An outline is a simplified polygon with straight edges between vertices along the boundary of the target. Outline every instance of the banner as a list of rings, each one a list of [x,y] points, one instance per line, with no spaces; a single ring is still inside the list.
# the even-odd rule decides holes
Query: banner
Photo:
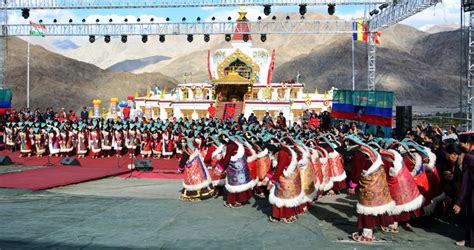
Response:
[[[393,123],[393,92],[381,91],[362,91],[340,90],[336,90],[334,94],[332,112],[332,117],[341,119],[357,121],[380,126],[392,127]]]

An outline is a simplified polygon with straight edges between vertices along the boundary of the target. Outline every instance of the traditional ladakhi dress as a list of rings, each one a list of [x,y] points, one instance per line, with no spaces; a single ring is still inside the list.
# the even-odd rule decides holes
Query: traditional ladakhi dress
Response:
[[[115,151],[116,155],[120,157],[122,156],[122,153],[124,141],[124,136],[122,131],[120,130],[115,130],[113,136],[113,141],[112,146]]]
[[[301,205],[305,195],[302,189],[301,178],[297,164],[298,162],[296,153],[291,149],[285,146],[278,152],[277,161],[278,163],[276,168],[273,172],[268,174],[267,176],[273,184],[269,196],[269,201],[272,206],[272,217],[278,219],[288,218],[296,215],[298,211],[298,207]]]
[[[353,157],[353,166],[352,170],[351,181],[358,184],[357,188],[358,200],[357,206],[358,221],[357,225],[359,229],[367,229],[371,230],[378,225],[386,227],[394,223],[393,218],[389,215],[395,207],[395,203],[391,196],[381,158],[379,154],[372,156],[367,155],[360,150],[356,150]]]
[[[77,140],[76,151],[77,155],[84,156],[87,154],[88,147],[86,146],[88,145],[87,138],[87,132],[82,130],[77,133]]]
[[[102,139],[101,143],[102,155],[105,156],[110,156],[112,151],[113,145],[113,134],[108,130],[105,129],[101,131],[101,139]]]
[[[333,186],[333,183],[331,179],[331,167],[329,163],[328,157],[328,153],[324,148],[317,146],[315,148],[318,153],[318,161],[319,167],[321,170],[322,176],[322,180],[320,180],[320,186],[319,190],[326,192],[327,191],[331,190]]]
[[[183,155],[183,160],[186,162],[184,168],[184,173],[183,186],[182,193],[180,198],[183,200],[193,201],[206,199],[211,197],[213,193],[211,186],[211,181],[209,173],[203,162],[203,160],[197,148],[193,152],[189,147],[186,152],[188,153]]]
[[[217,170],[217,166],[219,161],[222,160],[223,157],[225,153],[224,151],[225,145],[222,144],[218,146],[214,145],[209,146],[204,161],[208,168],[211,180],[212,180],[212,184],[214,188],[219,187],[224,187],[226,182],[226,174]]]
[[[20,143],[19,141],[20,147],[20,152],[21,156],[23,156],[30,155],[32,151],[32,140],[31,140],[29,131],[25,130],[26,131],[20,131],[19,133],[19,137]]]
[[[257,166],[256,168],[257,162],[257,154],[256,152],[250,144],[246,142],[243,143],[245,150],[245,154],[247,157],[247,162],[250,173],[252,179],[256,181],[255,182],[256,184],[258,180],[257,173]]]
[[[53,130],[48,133],[48,141],[49,151],[50,155],[55,155],[60,153],[59,143],[59,139],[58,137],[59,131],[55,130]]]
[[[127,131],[127,135],[125,139],[125,143],[128,150],[128,152],[131,156],[135,156],[136,149],[137,145],[137,137],[136,130],[134,129],[130,129]]]
[[[403,159],[397,151],[391,149],[389,150],[381,150],[382,159],[391,196],[396,204],[395,208],[390,212],[395,222],[408,221],[410,220],[410,211],[419,216],[419,209],[423,206],[424,198],[420,193],[416,184],[408,169],[404,165]]]
[[[224,158],[218,163],[218,169],[222,172],[226,171],[226,182],[225,187],[228,192],[226,200],[227,204],[246,203],[253,195],[253,188],[256,184],[254,180],[251,177],[245,152],[244,146],[240,143],[236,141],[230,141],[226,146]]]
[[[427,207],[431,205],[432,201],[428,179],[422,162],[422,157],[417,153],[412,153],[412,156],[408,155],[408,154],[403,158],[405,165],[410,172],[417,186],[419,191],[424,198],[424,203],[423,207]]]
[[[11,151],[14,151],[15,149],[15,144],[16,132],[16,128],[11,128],[7,127],[5,132],[6,136],[5,142],[6,144],[6,148]]]
[[[321,168],[321,164],[319,158],[319,154],[317,150],[313,148],[308,148],[308,149],[310,153],[310,166],[313,170],[314,176],[314,186],[316,191],[319,192],[321,187],[321,184],[323,180],[322,172]]]
[[[152,133],[152,153],[155,158],[159,158],[161,156],[162,152],[162,144],[161,139],[162,141],[161,134],[159,133]]]
[[[61,131],[60,134],[60,142],[59,140],[60,148],[60,153],[66,156],[70,156],[73,151],[73,142],[74,138],[72,132],[70,131]]]
[[[315,175],[314,170],[311,164],[310,154],[307,148],[299,145],[294,147],[301,152],[302,156],[300,160],[298,161],[297,166],[301,175],[301,179],[302,189],[304,193],[304,197],[302,201],[302,207],[303,211],[308,204],[312,203],[317,196],[317,191],[315,187]]]
[[[265,149],[257,154],[256,166],[257,182],[257,186],[263,186],[263,182],[265,178],[267,173],[271,170],[271,161],[268,153],[268,149],[265,148]]]
[[[151,156],[152,152],[152,141],[150,135],[147,133],[143,133],[141,136],[142,140],[141,141],[141,146],[140,150],[141,154],[143,157],[147,157]]]
[[[46,139],[44,133],[41,131],[35,133],[34,136],[35,152],[37,156],[43,156],[46,152]]]
[[[332,149],[331,150],[333,151],[328,154],[328,162],[330,169],[330,178],[333,185],[332,189],[335,191],[339,191],[342,189],[346,188],[346,179],[347,177],[344,168],[342,155],[336,151]]]
[[[432,198],[432,203],[428,206],[424,208],[425,214],[431,214],[435,209],[438,203],[443,201],[446,198],[443,188],[439,174],[435,165],[436,161],[436,156],[429,148],[425,148],[428,155],[426,164],[424,162],[425,171],[427,176],[429,187],[430,195]]]
[[[94,129],[90,131],[89,136],[89,140],[90,156],[93,157],[99,157],[101,153],[101,148],[100,139],[101,135],[100,134],[100,130],[96,129]]]
[[[165,131],[162,134],[163,139],[162,142],[163,143],[162,150],[162,156],[168,156],[168,157],[172,156],[173,152],[173,142],[172,138],[170,138],[169,132]]]

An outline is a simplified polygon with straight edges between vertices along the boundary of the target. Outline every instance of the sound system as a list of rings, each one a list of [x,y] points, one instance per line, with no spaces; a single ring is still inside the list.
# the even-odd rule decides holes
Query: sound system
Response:
[[[464,0],[462,1],[462,5],[463,7],[465,12],[470,12],[474,10],[474,0]]]
[[[75,158],[71,157],[67,157],[65,158],[61,161],[61,165],[68,166],[80,166],[80,162]]]
[[[149,172],[153,171],[152,162],[151,160],[135,160],[135,170],[142,172]]]
[[[396,134],[400,137],[404,136],[406,131],[412,129],[412,106],[397,106],[396,109]]]
[[[2,155],[0,155],[0,165],[9,165],[13,164],[13,162],[10,157]]]

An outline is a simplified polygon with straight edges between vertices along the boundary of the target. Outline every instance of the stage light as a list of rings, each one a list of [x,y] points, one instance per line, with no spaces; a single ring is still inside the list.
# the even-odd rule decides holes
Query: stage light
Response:
[[[196,20],[198,21],[196,22],[198,22],[202,21],[201,20],[200,16],[199,18],[198,16]]]
[[[272,20],[276,20],[276,16],[274,16],[273,15]]]
[[[231,35],[230,34],[226,34],[225,36],[225,40],[226,42],[230,42],[231,40]]]
[[[82,19],[82,22],[85,23],[86,21],[86,19]]]
[[[232,19],[230,16],[226,19],[229,21],[233,20]]]
[[[24,19],[28,19],[30,16],[30,9],[26,8],[23,8],[22,10],[21,8],[22,16]]]
[[[204,40],[206,43],[210,41],[210,35],[208,34],[204,34]]]
[[[373,10],[369,13],[370,15],[371,16],[379,14],[379,10],[375,9]]]
[[[98,19],[96,19],[96,22],[99,23],[101,21]]]
[[[259,21],[263,19],[262,18],[261,16],[257,16],[259,17],[257,18]]]
[[[182,21],[185,22],[186,20],[185,16],[184,18],[183,16]]]
[[[113,19],[109,19],[110,24],[112,21],[113,23]]]
[[[187,40],[189,43],[193,42],[193,35],[189,34],[187,36]]]
[[[126,35],[122,35],[121,38],[122,43],[126,43],[128,39]]]
[[[290,20],[290,16],[286,16],[286,20]]]
[[[148,36],[146,35],[142,35],[142,41],[143,43],[147,43],[148,39]]]
[[[304,16],[307,12],[307,5],[305,4],[301,4],[303,5],[299,5],[299,11],[300,15]]]
[[[379,6],[380,11],[381,10],[385,9],[385,8],[389,7],[389,4],[387,3],[385,3]]]
[[[40,18],[39,23],[43,23],[43,20],[41,19]]]
[[[214,16],[210,19],[213,21],[217,20],[216,19]]]
[[[336,5],[334,4],[329,4],[328,7],[328,14],[330,15],[334,15],[336,10]]]
[[[166,21],[169,22],[170,20],[169,16],[168,18],[167,16]]]
[[[95,41],[95,36],[91,35],[89,37],[89,41],[90,43],[94,43]]]
[[[243,34],[243,40],[244,42],[248,42],[249,38],[249,34]]]
[[[124,22],[128,22],[128,18],[125,18]]]
[[[267,17],[268,16],[271,14],[271,5],[264,5],[264,13]]]
[[[112,38],[108,35],[105,35],[104,38],[105,43],[110,43],[111,39]]]
[[[72,23],[74,21],[71,19],[69,19],[69,23]]]
[[[57,19],[55,19],[54,18],[53,23],[57,23]]]
[[[140,22],[142,20],[139,18],[137,18],[137,22]]]
[[[267,35],[265,34],[261,34],[261,41],[264,42],[267,40]]]
[[[159,41],[162,43],[164,43],[166,39],[165,36],[166,35],[159,35]]]
[[[150,22],[154,22],[154,18],[152,18],[151,17]]]

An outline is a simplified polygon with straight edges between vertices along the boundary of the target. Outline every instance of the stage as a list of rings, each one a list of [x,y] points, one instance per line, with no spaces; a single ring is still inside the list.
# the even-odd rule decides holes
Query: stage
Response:
[[[1,154],[10,157],[14,164],[8,167],[6,173],[0,174],[0,188],[29,189],[35,191],[85,182],[113,176],[119,176],[123,178],[140,178],[177,179],[181,179],[182,175],[176,173],[178,163],[176,159],[167,160],[163,159],[152,159],[153,172],[145,172],[131,171],[128,167],[132,162],[129,157],[118,158],[114,156],[96,159],[86,158],[77,159],[82,166],[65,166],[61,165],[62,157],[51,157],[48,162],[48,157],[36,158],[38,157],[20,158],[18,152],[13,153],[2,151]],[[138,157],[137,160],[141,160],[144,158]]]

